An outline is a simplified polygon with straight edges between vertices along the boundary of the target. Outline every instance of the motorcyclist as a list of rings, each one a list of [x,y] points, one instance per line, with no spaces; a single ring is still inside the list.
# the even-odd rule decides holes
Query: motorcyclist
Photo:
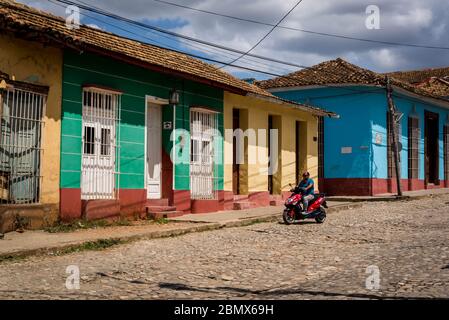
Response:
[[[310,201],[314,199],[314,194],[315,192],[314,187],[314,183],[313,179],[310,179],[310,173],[308,172],[304,172],[302,176],[303,179],[301,181],[297,187],[303,191],[302,203],[303,201],[303,207],[304,213],[307,213],[309,204]]]

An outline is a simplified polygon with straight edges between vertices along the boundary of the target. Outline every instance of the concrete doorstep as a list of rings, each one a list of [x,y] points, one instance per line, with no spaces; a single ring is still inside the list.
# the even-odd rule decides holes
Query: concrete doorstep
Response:
[[[219,213],[187,215],[169,219],[167,224],[152,223],[139,225],[107,227],[95,229],[86,229],[63,233],[49,233],[45,231],[27,231],[23,233],[12,232],[4,235],[4,239],[0,241],[0,262],[11,261],[35,255],[60,255],[87,250],[100,250],[114,245],[127,243],[135,241],[179,236],[195,232],[202,232],[226,228],[247,226],[252,224],[282,220],[283,207],[264,207],[248,210],[219,212]],[[361,207],[363,204],[329,202],[329,213]]]

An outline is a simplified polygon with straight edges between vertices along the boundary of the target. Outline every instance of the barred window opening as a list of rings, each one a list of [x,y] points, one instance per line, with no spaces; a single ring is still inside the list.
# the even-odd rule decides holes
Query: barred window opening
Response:
[[[445,178],[448,182],[449,180],[449,125],[445,125],[444,128],[444,164]]]
[[[387,112],[387,137],[388,135],[387,144],[388,179],[396,178],[396,168],[393,149],[393,126],[394,128],[397,139],[397,143],[398,145],[401,141],[401,124],[399,123],[392,123],[392,119],[391,114],[390,112]],[[400,159],[400,152],[399,154],[399,161]]]
[[[208,200],[217,198],[218,183],[218,179],[215,175],[217,174],[217,165],[215,159],[215,133],[218,127],[218,120],[216,114],[207,112],[196,111],[192,110],[190,114],[191,120],[191,161],[190,165],[191,183],[191,199],[199,199]]]
[[[409,138],[408,145],[408,175],[409,179],[419,179],[419,142],[421,133],[419,125],[419,119],[414,117],[409,117],[408,124],[408,140]]]
[[[120,101],[120,94],[96,88],[85,88],[83,92],[83,135],[82,140],[83,144],[82,171],[81,183],[82,199],[86,200],[107,199],[117,199],[117,188],[119,176],[119,158],[118,154]]]
[[[4,91],[0,96],[0,108],[1,125],[0,148],[0,201],[4,204],[26,204],[39,203],[41,194],[41,155],[42,149],[41,145],[43,126],[43,115],[45,110],[47,95],[27,90],[12,88]]]

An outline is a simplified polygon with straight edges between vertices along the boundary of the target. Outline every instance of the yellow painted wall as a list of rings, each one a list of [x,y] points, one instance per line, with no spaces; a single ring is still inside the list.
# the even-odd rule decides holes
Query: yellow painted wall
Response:
[[[295,184],[296,180],[295,173],[296,169],[295,140],[295,135],[296,121],[301,121],[300,144],[302,150],[301,155],[302,171],[308,170],[318,187],[318,142],[313,139],[318,136],[318,122],[316,117],[310,113],[283,106],[279,104],[254,97],[241,96],[225,92],[224,101],[224,125],[225,129],[232,129],[233,108],[238,109],[246,110],[248,121],[248,128],[268,130],[268,118],[270,114],[276,117],[274,128],[280,128],[280,137],[281,145],[278,176],[274,178],[275,186],[279,183],[281,191],[286,191],[290,190],[289,183]],[[248,164],[247,168],[248,172],[248,193],[259,192],[268,190],[268,175],[260,173],[267,170],[267,165],[263,162],[258,161],[256,164]],[[232,191],[232,165],[233,143],[231,136],[226,135],[224,148],[225,156],[225,191]],[[267,159],[268,155],[268,147],[258,147],[259,143],[248,145],[248,157],[252,154],[262,153]]]
[[[15,77],[15,80],[48,86],[49,90],[44,121],[43,138],[42,145],[43,150],[41,162],[41,174],[43,178],[42,184],[41,203],[46,204],[59,204],[60,151],[60,130],[62,87],[62,50],[54,48],[46,47],[38,43],[21,40],[8,35],[0,35],[0,71]]]

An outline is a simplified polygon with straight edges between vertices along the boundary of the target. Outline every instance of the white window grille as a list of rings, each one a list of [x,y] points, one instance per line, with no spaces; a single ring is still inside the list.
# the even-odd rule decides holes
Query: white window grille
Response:
[[[83,121],[82,172],[81,188],[83,200],[108,199],[115,199],[119,196],[116,187],[119,177],[119,153],[118,149],[121,95],[112,91],[95,88],[84,88],[83,93]]]
[[[215,176],[217,170],[215,158],[215,154],[216,134],[218,126],[216,113],[202,110],[192,109],[190,115],[191,126],[190,130],[191,138],[190,180],[191,192],[191,198],[199,200],[211,200],[217,198],[218,182]]]
[[[6,204],[28,204],[39,203],[40,199],[41,175],[40,171],[41,163],[41,155],[42,149],[41,145],[43,126],[43,116],[45,110],[47,95],[26,89],[8,88],[0,96],[1,135],[0,140],[0,202]]]

